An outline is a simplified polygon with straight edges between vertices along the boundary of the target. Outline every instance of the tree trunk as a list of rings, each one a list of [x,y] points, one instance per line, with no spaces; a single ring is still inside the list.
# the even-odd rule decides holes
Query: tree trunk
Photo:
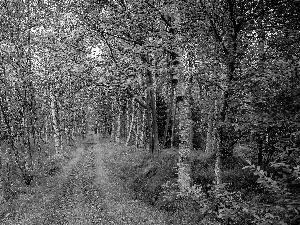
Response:
[[[260,143],[258,145],[257,163],[259,166],[263,166],[263,145],[264,144]]]
[[[68,116],[67,134],[68,144],[68,145],[72,145],[73,143],[73,125],[72,127],[73,113],[71,109]]]
[[[50,90],[50,107],[52,118],[52,124],[54,133],[53,133],[55,148],[55,153],[58,154],[59,154],[61,150],[60,135],[58,124],[56,112],[56,102],[54,94],[52,90]]]
[[[29,80],[23,82],[23,89],[24,93],[23,98],[23,127],[24,131],[23,135],[24,151],[25,156],[24,154],[25,167],[26,171],[25,182],[30,184],[31,180],[26,180],[27,178],[31,179],[29,175],[26,173],[30,173],[33,169],[33,161],[32,156],[33,150],[32,146],[36,146],[36,131],[35,127],[36,117],[36,109],[35,105],[36,105],[35,101],[34,88],[31,81]]]
[[[135,121],[136,126],[135,133],[136,133],[135,140],[135,145],[138,149],[139,148],[140,142],[140,132],[141,120],[140,122],[141,118],[141,112],[138,108],[137,110],[136,115],[136,123]]]
[[[179,113],[179,132],[180,140],[179,149],[178,176],[178,180],[179,186],[181,193],[186,193],[188,190],[191,184],[191,180],[190,173],[191,175],[190,160],[190,155],[192,148],[192,124],[190,107],[188,101],[189,101],[187,96],[186,95],[183,101],[178,103]]]
[[[130,103],[129,105],[130,100],[128,98],[126,105],[126,116],[125,131],[125,136],[126,138],[129,134],[130,124],[130,109],[129,111]]]
[[[145,136],[146,128],[145,130],[146,124],[146,113],[144,109],[142,109],[142,115],[141,130],[141,137],[140,141],[141,143],[141,147],[144,147],[145,145]]]
[[[148,70],[147,69],[148,80],[149,88],[148,86],[149,92],[150,104],[151,108],[152,120],[152,152],[154,153],[158,153],[159,149],[158,136],[158,130],[157,119],[156,100],[156,90],[153,80],[152,73]]]
[[[45,139],[45,142],[48,142],[49,140],[49,136],[48,138],[49,133],[48,128],[48,118],[45,119],[44,130],[43,128],[44,134],[43,135]]]
[[[221,169],[221,157],[222,155],[220,151],[221,149],[219,145],[221,143],[217,131],[215,138],[216,159],[215,158],[214,174],[215,178],[214,179],[215,197],[218,198],[219,198],[218,194],[220,193],[220,189],[222,184]]]
[[[148,130],[147,130],[148,135],[149,151],[152,155],[154,153],[153,146],[153,129],[151,121],[151,111],[150,98],[150,94],[151,96],[150,91],[149,85],[148,83],[147,91],[146,102],[147,100],[146,106],[147,104],[147,126]]]
[[[146,102],[147,108],[147,117],[149,136],[149,150],[152,154],[157,153],[159,148],[158,135],[157,115],[156,106],[156,88],[153,79],[153,75],[151,71],[147,68],[145,72],[146,72],[147,82],[147,104]],[[150,63],[148,58],[146,54],[142,55],[141,59],[144,64],[148,66]],[[152,122],[151,119],[151,113],[152,115]]]
[[[169,128],[170,121],[173,114],[174,102],[174,94],[176,85],[173,80],[173,75],[174,74],[170,73],[171,85],[170,102],[167,113],[167,116],[165,128],[163,142],[163,146],[165,149],[168,136]]]
[[[111,121],[111,140],[114,141],[115,141],[116,128],[115,124],[116,126],[115,121],[115,115],[114,117],[115,113],[114,111],[115,107],[115,103],[113,99],[111,105],[111,112],[112,116]]]
[[[265,48],[266,34],[264,29],[263,28],[263,23],[261,20],[259,23],[260,28],[258,34],[258,58],[259,60],[257,65],[258,69],[259,76],[263,76],[264,72],[265,74],[266,64],[266,57]],[[257,137],[258,153],[257,158],[258,158],[257,162],[259,166],[263,166],[263,157],[265,146],[266,141],[264,139],[266,133],[267,135],[267,132],[262,132],[258,138]]]
[[[188,55],[185,55],[184,61],[185,65],[183,65],[183,74],[180,76],[183,78],[180,82],[181,89],[177,92],[182,94],[177,97],[178,101],[179,117],[179,133],[180,139],[179,150],[178,173],[178,180],[179,188],[181,193],[188,193],[191,185],[191,173],[190,156],[193,146],[192,142],[193,132],[193,124],[191,116],[191,108],[190,104],[191,94],[191,84],[192,76],[189,70],[190,65],[189,64],[189,60]]]
[[[130,126],[127,138],[125,145],[128,146],[130,141],[133,128],[134,124],[135,112],[135,100],[133,97],[132,102],[132,114]]]
[[[116,137],[115,139],[116,143],[120,143],[121,127],[121,108],[119,104],[118,108],[118,112],[116,124]]]
[[[86,138],[87,130],[88,126],[87,115],[86,109],[82,106],[81,111],[82,112],[81,117],[81,122],[82,134],[82,138],[84,139]]]
[[[217,150],[216,155],[215,166],[214,170],[215,176],[215,185],[217,193],[218,193],[219,189],[219,187],[222,183],[221,176],[221,168],[220,170],[221,162],[221,157],[220,152],[221,151]],[[218,147],[217,149],[219,149]]]
[[[207,131],[206,144],[205,153],[211,153],[215,151],[216,141],[216,122],[217,104],[217,100],[213,100],[214,103],[209,113],[208,124]]]
[[[172,126],[171,130],[172,128],[171,133],[171,148],[173,148],[174,144],[174,140],[175,128],[175,124],[177,109],[177,104],[175,104],[174,110],[172,112]]]
[[[26,178],[27,174],[27,173],[23,159],[18,151],[15,146],[14,134],[12,131],[12,127],[10,119],[10,114],[8,110],[8,101],[6,97],[6,91],[4,97],[0,91],[0,107],[4,122],[6,126],[6,129],[8,133],[8,139],[10,147],[11,148],[8,148],[7,154],[9,158],[8,167],[6,168],[10,168],[11,164],[9,163],[13,161],[13,159],[9,157],[15,156],[14,157],[14,159],[23,177]]]
[[[206,144],[205,153],[209,153],[213,152],[214,148],[213,149],[214,144],[214,140],[213,125],[213,118],[212,113],[214,112],[210,112],[209,115],[208,121],[207,128]]]

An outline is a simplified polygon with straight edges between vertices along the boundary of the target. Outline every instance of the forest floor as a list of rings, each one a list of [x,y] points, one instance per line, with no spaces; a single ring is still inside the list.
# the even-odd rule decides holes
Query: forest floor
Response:
[[[63,168],[61,173],[53,177],[48,177],[47,182],[36,187],[32,193],[21,196],[14,203],[10,205],[11,209],[7,215],[0,221],[1,224],[14,225],[20,224],[33,225],[68,224],[72,225],[105,224],[114,224],[118,225],[127,224],[167,224],[165,221],[166,216],[142,202],[131,197],[133,195],[121,179],[114,175],[113,166],[117,164],[115,155],[117,154],[118,148],[113,148],[111,143],[104,140],[94,142],[91,138],[84,146],[77,149],[72,158]],[[93,136],[92,139],[98,140],[97,136]]]

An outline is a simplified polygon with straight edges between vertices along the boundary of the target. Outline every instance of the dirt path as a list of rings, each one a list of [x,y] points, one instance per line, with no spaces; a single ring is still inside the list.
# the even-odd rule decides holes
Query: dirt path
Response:
[[[96,156],[95,159],[96,170],[97,178],[96,176],[97,181],[100,185],[105,194],[104,200],[107,207],[107,213],[116,220],[117,224],[128,224],[132,225],[153,224],[157,225],[166,224],[164,220],[164,215],[158,211],[153,209],[149,207],[145,204],[140,201],[131,199],[130,194],[124,187],[121,180],[114,176],[105,162],[113,159],[113,155],[116,154],[115,150],[104,143],[102,143],[94,146],[93,150]]]
[[[46,185],[39,187],[40,191],[32,195],[25,196],[26,200],[19,200],[22,205],[19,210],[14,220],[1,221],[1,224],[14,225],[87,225],[93,224],[102,225],[121,225],[125,224],[134,225],[146,225],[150,224],[157,225],[165,224],[163,215],[159,212],[152,209],[139,201],[132,200],[128,191],[123,186],[121,181],[115,176],[114,176],[105,162],[113,159],[117,151],[104,143],[99,143],[95,145],[86,144],[85,147],[79,148],[74,153],[74,157],[63,169],[64,172],[58,176],[51,178]]]
[[[37,189],[34,194],[21,197],[15,204],[22,206],[17,208],[14,219],[10,218],[1,220],[0,224],[7,225],[77,225],[104,224],[110,225],[117,224],[106,212],[103,192],[100,186],[96,181],[95,155],[92,150],[92,147],[84,147],[84,146],[77,149],[73,154],[73,158],[63,168],[63,172],[57,176],[47,178],[47,182],[35,189]]]
[[[96,177],[94,159],[94,155],[90,149],[84,149],[78,159],[75,159],[69,163],[67,168],[65,168],[67,173],[67,179],[60,184],[58,189],[51,201],[45,207],[44,213],[42,214],[41,218],[43,218],[42,223],[38,222],[37,224],[64,224],[73,225],[104,224],[114,224],[113,222],[105,212],[105,205],[103,199],[103,193],[100,186],[95,181]]]

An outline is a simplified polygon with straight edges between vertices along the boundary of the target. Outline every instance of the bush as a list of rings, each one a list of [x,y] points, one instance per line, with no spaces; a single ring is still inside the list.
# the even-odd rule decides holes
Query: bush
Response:
[[[166,182],[171,179],[175,179],[177,177],[176,170],[176,155],[171,152],[164,151],[161,156],[160,160],[154,160],[150,158],[146,157],[146,160],[142,160],[142,163],[136,166],[135,166],[134,170],[129,170],[135,175],[130,181],[130,186],[135,192],[137,197],[142,199],[147,202],[153,205],[157,204],[158,201],[160,201],[162,193],[162,185]]]
[[[249,224],[269,225],[274,224],[299,224],[300,199],[295,195],[291,195],[284,186],[271,178],[267,176],[266,172],[251,164],[246,167],[251,171],[241,171],[237,169],[225,170],[222,177],[224,181],[228,182],[217,187],[208,183],[213,181],[213,172],[210,168],[200,175],[201,179],[202,185],[196,185],[192,186],[189,192],[184,194],[180,193],[177,184],[176,180],[169,181],[163,185],[163,199],[160,204],[161,208],[180,214],[179,218],[189,215],[189,224],[241,224],[245,225]],[[242,195],[246,195],[247,185],[251,185],[257,189],[251,194],[257,197],[247,199]],[[203,185],[210,185],[210,190],[203,188]],[[199,214],[193,214],[196,210]],[[242,179],[246,179],[243,184]]]
[[[273,204],[262,205],[260,212],[266,212],[265,217],[268,215],[269,224],[298,224],[300,218],[299,214],[300,210],[300,197],[296,194],[290,193],[284,178],[284,176],[282,180],[275,180],[268,176],[266,171],[263,171],[259,166],[257,167],[249,162],[248,160],[249,166],[245,167],[251,170],[254,174],[258,176],[258,180],[257,181],[268,193],[272,194],[274,200]],[[278,164],[271,164],[271,166],[277,167],[279,166],[290,167],[284,163]],[[295,175],[299,174],[299,165],[294,168]],[[263,220],[266,218],[259,218]]]

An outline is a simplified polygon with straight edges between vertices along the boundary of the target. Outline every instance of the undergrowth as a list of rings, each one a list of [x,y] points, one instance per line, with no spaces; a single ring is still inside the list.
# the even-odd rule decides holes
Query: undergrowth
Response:
[[[222,175],[223,185],[217,188],[214,184],[213,156],[207,157],[199,157],[195,158],[192,168],[192,176],[194,181],[188,193],[180,193],[177,183],[176,153],[169,153],[174,151],[162,152],[161,159],[154,163],[149,154],[145,154],[135,161],[140,163],[123,166],[123,174],[118,174],[126,180],[128,184],[135,192],[137,197],[152,205],[166,212],[170,215],[169,224],[188,224],[192,225],[207,224],[233,225],[237,224],[246,225],[278,225],[276,224],[294,225],[299,224],[300,201],[298,195],[294,193],[290,193],[285,187],[285,185],[275,180],[260,168],[241,160],[240,158],[230,159],[230,162],[222,168]],[[125,154],[126,149],[122,149],[120,154]]]

